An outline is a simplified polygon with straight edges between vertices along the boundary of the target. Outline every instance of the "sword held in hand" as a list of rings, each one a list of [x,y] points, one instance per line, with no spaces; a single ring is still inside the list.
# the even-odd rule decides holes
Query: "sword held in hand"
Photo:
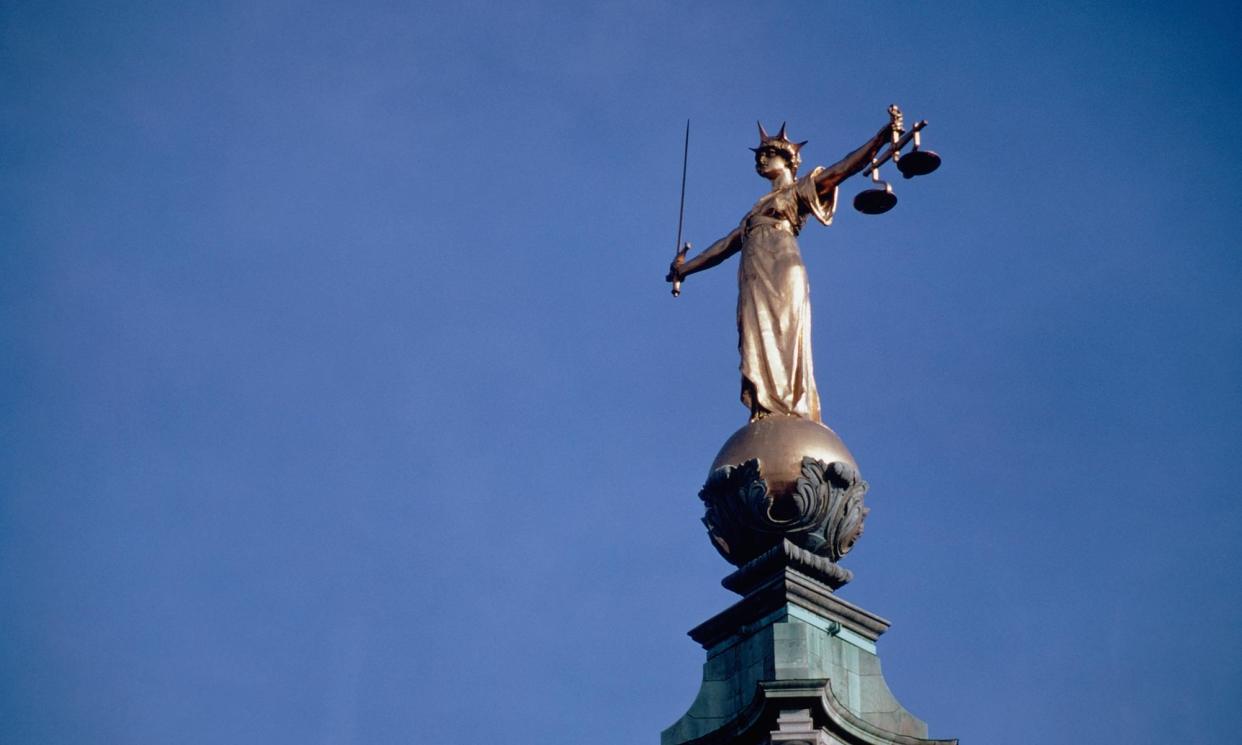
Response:
[[[685,257],[691,247],[690,242],[682,244],[682,234],[684,219],[684,208],[688,154],[689,128],[691,122],[687,118],[683,155],[683,169],[681,187],[678,230],[675,245],[675,258],[671,264],[666,280],[672,282],[672,296],[677,298],[680,294],[682,279],[680,270],[685,261]]]
[[[692,247],[691,243],[685,242],[678,251],[670,267],[670,275],[672,278],[672,295],[677,298],[680,294],[682,279],[680,273],[680,268],[684,264],[686,254]]]

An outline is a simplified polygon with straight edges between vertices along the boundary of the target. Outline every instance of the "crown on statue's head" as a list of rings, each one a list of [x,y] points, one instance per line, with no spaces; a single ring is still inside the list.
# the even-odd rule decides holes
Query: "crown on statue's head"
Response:
[[[761,122],[758,122],[760,141],[758,148],[749,148],[757,154],[766,150],[776,151],[783,155],[789,163],[792,170],[796,173],[801,162],[800,150],[809,141],[804,141],[796,143],[789,140],[786,134],[786,123],[783,123],[778,133],[774,136],[768,134]]]

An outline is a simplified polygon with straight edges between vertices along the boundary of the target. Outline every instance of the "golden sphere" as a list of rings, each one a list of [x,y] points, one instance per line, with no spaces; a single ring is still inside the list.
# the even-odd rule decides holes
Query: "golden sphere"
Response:
[[[857,464],[849,450],[834,431],[820,423],[798,417],[772,414],[749,423],[734,433],[724,444],[709,469],[709,474],[724,466],[735,466],[751,459],[759,459],[760,474],[767,484],[769,492],[775,499],[791,492],[794,484],[801,474],[803,457],[810,457],[828,464],[839,461],[847,463],[857,469]]]

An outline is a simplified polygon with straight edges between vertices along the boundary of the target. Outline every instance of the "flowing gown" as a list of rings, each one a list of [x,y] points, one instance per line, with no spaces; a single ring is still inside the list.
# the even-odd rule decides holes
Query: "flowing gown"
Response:
[[[819,196],[814,178],[822,168],[816,168],[809,174],[760,198],[735,231],[723,240],[740,242],[737,318],[742,385],[741,400],[755,415],[770,412],[821,421],[820,404],[814,376],[811,343],[811,314],[808,279],[796,239],[809,214],[825,225],[830,225],[836,206],[836,192],[826,200]]]

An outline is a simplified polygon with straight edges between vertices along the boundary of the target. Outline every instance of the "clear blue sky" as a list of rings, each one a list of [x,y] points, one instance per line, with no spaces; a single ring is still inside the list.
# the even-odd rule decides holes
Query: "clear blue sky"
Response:
[[[858,575],[842,596],[894,621],[879,647],[893,692],[938,735],[973,743],[1224,743],[1242,729],[1242,575],[1237,546],[1242,517],[1242,255],[1238,233],[1241,15],[1233,4],[902,3],[895,14],[866,3],[439,4],[240,2],[115,4],[0,2],[0,742],[11,743],[653,743],[696,693],[703,653],[684,633],[731,602],[718,582],[729,570],[703,535],[697,490],[719,445],[747,416],[737,397],[734,263],[690,279],[676,302],[661,279],[673,252],[683,122],[693,119],[686,236],[701,247],[729,230],[765,187],[750,165],[756,118],[807,140],[805,163],[830,163],[882,126],[889,102],[931,122],[926,143],[946,158],[936,176],[895,184],[901,204],[882,218],[843,209],[833,227],[808,226],[801,242],[814,296],[816,366],[827,422],[848,442],[872,486],[867,533],[845,563]]]

